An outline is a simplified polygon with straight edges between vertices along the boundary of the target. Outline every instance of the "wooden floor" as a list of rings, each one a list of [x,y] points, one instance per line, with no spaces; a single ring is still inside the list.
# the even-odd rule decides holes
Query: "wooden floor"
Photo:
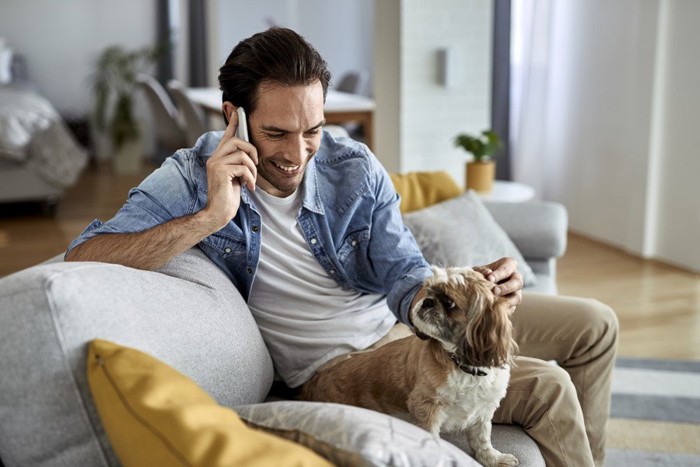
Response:
[[[558,263],[558,284],[560,294],[591,297],[598,299],[612,306],[619,318],[621,331],[620,336],[619,355],[624,356],[700,360],[700,275],[651,260],[644,260],[586,238],[570,234],[567,252]]]
[[[558,264],[559,293],[596,298],[612,306],[618,314],[621,325],[620,355],[651,358],[667,358],[700,360],[700,275],[652,261],[643,260],[597,242],[571,234],[567,252]],[[124,202],[129,188],[137,184],[153,167],[145,167],[141,173],[130,175],[114,175],[108,168],[91,167],[65,195],[53,216],[43,213],[40,206],[28,204],[18,205],[0,205],[0,277],[35,264],[58,254],[95,218],[107,221]]]

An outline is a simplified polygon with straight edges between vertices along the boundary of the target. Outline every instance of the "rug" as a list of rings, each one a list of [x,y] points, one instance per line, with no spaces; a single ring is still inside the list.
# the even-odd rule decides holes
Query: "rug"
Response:
[[[664,467],[668,466],[681,467],[700,466],[700,362],[631,359],[619,358],[616,363],[613,379],[611,418],[609,426],[608,448],[606,466],[613,467]]]

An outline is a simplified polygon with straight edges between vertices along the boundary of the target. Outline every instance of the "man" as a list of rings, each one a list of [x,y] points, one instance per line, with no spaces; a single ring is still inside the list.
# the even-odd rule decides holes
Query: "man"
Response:
[[[277,372],[288,386],[299,388],[321,367],[346,354],[376,346],[406,334],[407,313],[411,305],[420,298],[422,281],[432,273],[400,216],[399,199],[386,172],[365,146],[347,139],[336,140],[323,131],[323,106],[330,79],[324,60],[302,37],[287,29],[274,28],[245,40],[236,46],[219,72],[227,130],[204,134],[193,148],[180,150],[129,194],[129,199],[112,220],[104,224],[95,220],[71,245],[65,259],[111,262],[154,271],[179,254],[196,245],[229,276],[249,305],[274,360]],[[495,294],[507,297],[514,309],[513,320],[522,356],[512,373],[509,391],[494,419],[498,423],[519,423],[537,441],[548,465],[585,466],[603,462],[605,429],[609,409],[610,379],[617,339],[617,322],[611,310],[598,302],[570,298],[528,295],[523,301],[522,280],[512,259],[504,258],[477,269],[493,282]],[[238,120],[236,110],[240,105],[247,111],[250,143],[235,137]],[[557,360],[559,367],[542,360]]]

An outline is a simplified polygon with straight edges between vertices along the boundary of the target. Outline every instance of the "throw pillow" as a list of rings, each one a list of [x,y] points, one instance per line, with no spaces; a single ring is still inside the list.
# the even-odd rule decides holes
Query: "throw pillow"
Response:
[[[87,368],[89,386],[105,430],[120,461],[125,466],[145,465],[240,466],[276,466],[280,465],[309,466],[328,466],[332,464],[310,450],[287,440],[248,427],[233,410],[221,406],[194,382],[162,362],[140,351],[102,340],[95,340],[90,343]]]
[[[413,172],[405,174],[392,173],[390,176],[395,189],[401,197],[400,209],[403,214],[421,209],[429,206],[455,197],[459,195],[463,192],[453,179],[447,172],[441,171],[434,172]]]
[[[277,401],[236,407],[237,414],[252,426],[267,430],[280,430],[279,435],[303,444],[322,454],[336,464],[357,466],[362,465],[404,467],[424,467],[447,466],[476,467],[480,465],[466,453],[454,445],[427,431],[401,419],[363,408],[331,403],[292,401]],[[362,462],[340,462],[330,453],[324,452],[324,446],[333,450],[352,451],[361,456]]]
[[[536,281],[535,275],[517,248],[491,215],[477,194],[471,190],[457,197],[415,212],[404,214],[404,221],[413,234],[427,261],[432,264],[445,267],[450,266],[479,266],[488,264],[503,257],[512,257],[518,262],[518,270],[523,277],[524,285],[534,285]]]

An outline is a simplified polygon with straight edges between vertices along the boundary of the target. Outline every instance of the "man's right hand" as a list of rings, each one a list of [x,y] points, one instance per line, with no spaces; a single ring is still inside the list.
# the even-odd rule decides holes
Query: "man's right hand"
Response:
[[[221,140],[215,151],[206,163],[208,190],[208,198],[207,205],[200,214],[204,215],[209,222],[221,229],[235,216],[240,206],[241,192],[241,184],[245,183],[249,190],[255,190],[257,172],[258,156],[256,148],[250,143],[240,139],[235,136],[238,125],[237,112],[232,112],[227,127]]]

